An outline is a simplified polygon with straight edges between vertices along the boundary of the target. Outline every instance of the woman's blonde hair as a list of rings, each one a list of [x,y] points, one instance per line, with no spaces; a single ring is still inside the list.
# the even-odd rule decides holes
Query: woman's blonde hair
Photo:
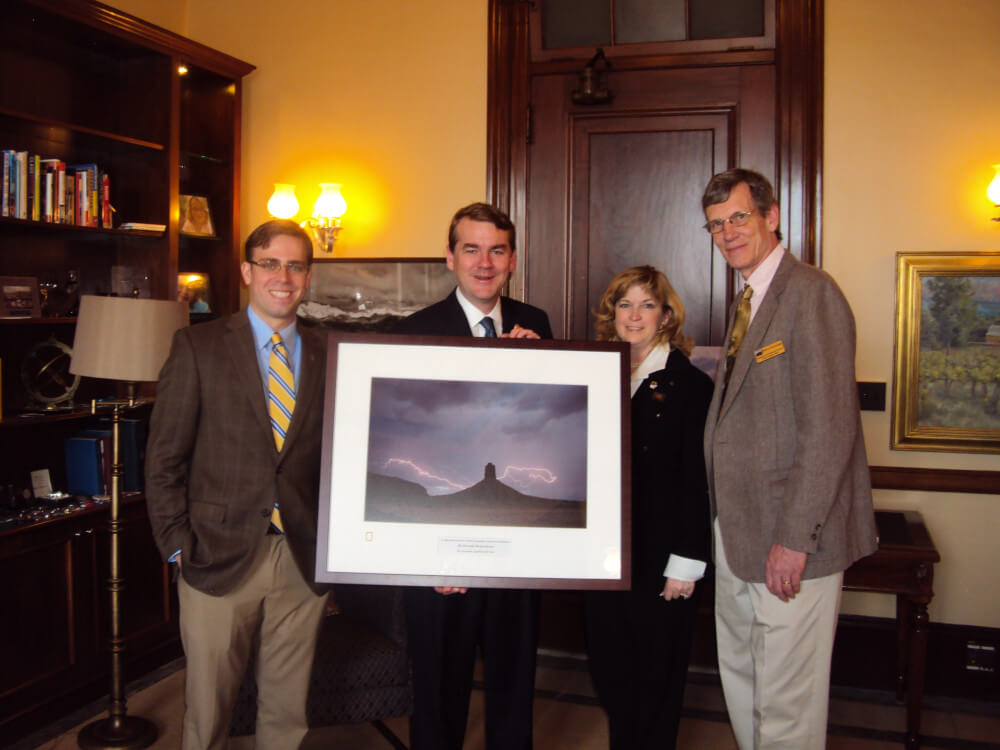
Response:
[[[694,345],[693,338],[684,335],[682,331],[685,318],[684,305],[664,274],[652,266],[647,265],[629,268],[616,275],[610,282],[601,299],[596,314],[597,340],[602,341],[620,341],[615,328],[616,306],[619,300],[634,286],[638,286],[649,293],[662,305],[664,312],[668,311],[672,313],[669,320],[659,329],[654,340],[654,345],[659,345],[666,342],[686,355],[690,355]]]

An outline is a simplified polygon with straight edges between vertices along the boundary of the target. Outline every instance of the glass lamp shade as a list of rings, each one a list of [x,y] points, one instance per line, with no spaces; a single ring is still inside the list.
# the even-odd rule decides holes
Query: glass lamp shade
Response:
[[[1000,206],[1000,164],[995,164],[993,167],[995,171],[995,175],[987,189],[987,194],[989,198],[995,205]]]
[[[320,183],[321,192],[315,203],[312,216],[317,219],[340,219],[346,211],[347,204],[341,193],[341,184],[333,183]]]
[[[291,184],[274,183],[274,191],[267,203],[267,209],[270,215],[276,218],[289,219],[296,215],[299,209],[299,204],[295,194],[295,186]]]
[[[169,353],[175,331],[188,325],[189,319],[188,307],[184,302],[84,295],[81,300],[70,368],[71,373],[97,378],[137,382],[149,382],[158,380],[160,371]]]

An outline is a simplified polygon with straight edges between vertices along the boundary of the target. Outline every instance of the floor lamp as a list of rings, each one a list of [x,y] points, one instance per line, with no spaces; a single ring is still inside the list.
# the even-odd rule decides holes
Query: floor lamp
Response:
[[[84,749],[129,750],[148,747],[157,739],[157,727],[147,719],[127,716],[124,690],[123,643],[121,636],[121,594],[124,582],[120,569],[119,540],[122,525],[119,519],[120,490],[122,473],[119,444],[120,424],[123,411],[136,405],[136,382],[156,380],[169,351],[174,331],[188,324],[188,308],[183,302],[117,297],[82,296],[81,300],[70,368],[77,375],[127,382],[127,398],[91,402],[91,412],[96,413],[99,408],[110,408],[112,416],[112,451],[110,533],[110,575],[109,579],[111,676],[109,717],[90,723],[79,732],[78,743]]]

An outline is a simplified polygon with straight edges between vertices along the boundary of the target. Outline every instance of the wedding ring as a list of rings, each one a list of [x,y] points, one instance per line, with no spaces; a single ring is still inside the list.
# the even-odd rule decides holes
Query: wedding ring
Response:
[[[680,596],[683,599],[688,599],[690,595],[682,593]]]
[[[790,579],[782,579],[782,584],[784,585],[788,585],[791,583]]]

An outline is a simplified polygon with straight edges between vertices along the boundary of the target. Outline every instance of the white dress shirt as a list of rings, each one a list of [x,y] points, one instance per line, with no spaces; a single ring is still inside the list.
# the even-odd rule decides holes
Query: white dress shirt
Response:
[[[486,333],[484,328],[481,324],[481,320],[485,317],[489,317],[493,320],[496,334],[499,338],[503,331],[500,300],[498,299],[493,309],[486,315],[477,307],[464,296],[460,288],[456,288],[456,297],[469,323],[470,328],[474,337],[485,337]]]

